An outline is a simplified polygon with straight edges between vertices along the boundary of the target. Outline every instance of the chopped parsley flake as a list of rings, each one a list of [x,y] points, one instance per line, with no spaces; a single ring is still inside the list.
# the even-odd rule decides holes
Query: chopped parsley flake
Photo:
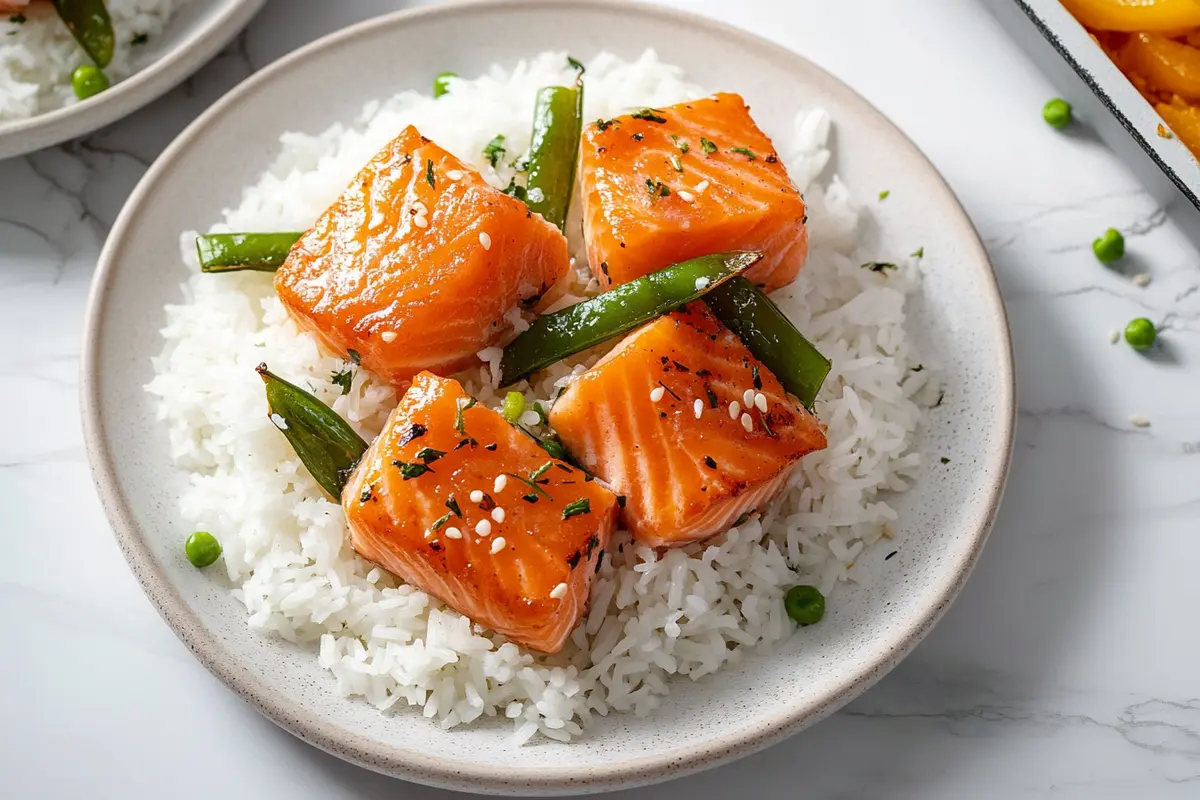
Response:
[[[524,501],[532,504],[537,502],[539,498],[537,494],[533,493],[529,493],[522,496],[522,498]]]
[[[671,138],[682,154],[686,154],[690,148],[690,143],[686,140],[681,140],[678,135],[672,134]]]
[[[752,161],[756,160],[756,156],[749,148],[743,147],[731,148],[731,152],[737,153],[746,156],[748,160]]]
[[[332,372],[330,379],[332,383],[340,387],[342,396],[350,392],[354,375],[354,370],[350,368],[346,368],[339,371]]]
[[[661,197],[666,197],[671,194],[670,189],[660,181],[652,180],[647,178],[645,182],[649,195],[655,200]]]
[[[367,485],[362,491],[360,495],[360,502],[365,503],[369,501],[372,496],[372,492],[373,488],[371,484],[367,484]]]
[[[618,124],[616,119],[611,119],[607,120],[599,119],[595,121],[595,124],[599,130],[603,132],[615,124]]]
[[[711,469],[716,469],[717,465],[716,461],[710,456],[705,456],[703,460],[705,466]]]
[[[433,472],[430,468],[423,464],[406,463],[398,460],[394,460],[393,465],[399,468],[401,476],[405,481],[416,478],[428,472]]]
[[[26,22],[27,18],[22,14],[18,13],[13,15],[9,17],[9,22],[15,24],[22,24]]]
[[[583,75],[586,69],[582,62],[568,55],[567,60],[569,66],[577,71],[578,75]]]
[[[503,193],[514,197],[524,202],[527,197],[527,188],[516,183],[515,176],[510,179],[509,184],[503,189]]]
[[[950,459],[944,456],[940,458],[940,462],[944,465],[950,463]]]
[[[923,246],[920,247],[910,255],[910,257],[919,259],[924,257],[924,250]]]
[[[429,447],[425,447],[416,453],[416,457],[426,464],[432,463],[443,457],[447,453]]]
[[[672,155],[670,159],[671,165],[679,172],[683,173],[683,167],[679,155]]]
[[[497,166],[498,162],[502,159],[506,152],[504,144],[506,137],[502,134],[496,134],[490,141],[483,150],[483,154],[493,168]]]
[[[878,199],[881,201],[886,200],[890,194],[890,190],[884,190],[879,192]]]
[[[462,511],[455,497],[452,495],[445,503],[446,507],[459,518],[462,518]]]
[[[467,398],[466,402],[456,401],[455,428],[458,433],[465,434],[465,423],[464,412],[473,407],[476,403],[475,397]]]
[[[450,521],[450,514],[447,514],[435,521],[431,527],[431,532],[436,532]]]
[[[707,154],[715,153],[719,150],[714,143],[707,139],[702,137],[700,140],[702,150]]]
[[[565,520],[575,516],[586,514],[590,513],[590,501],[586,498],[581,498],[565,506],[562,512],[562,519]]]
[[[407,444],[413,440],[421,437],[425,435],[427,431],[426,427],[418,423],[414,423],[407,431],[401,435],[398,444],[402,446]]]
[[[898,268],[895,264],[888,262],[869,262],[862,265],[862,267],[878,273],[883,273],[885,269],[897,270]]]
[[[347,352],[350,360],[355,366],[360,365],[361,361],[361,356],[356,350],[352,349],[348,349]]]
[[[753,385],[756,390],[761,390],[763,386],[759,368],[757,364],[752,365],[752,379]]]
[[[431,159],[427,159],[425,175],[426,180],[431,188],[435,187],[435,182],[433,170],[433,162]]]
[[[644,134],[640,132],[636,132],[630,137],[636,141],[642,141],[644,137]]]
[[[135,46],[139,46],[148,43],[149,39],[149,35],[144,33],[138,33],[133,37],[131,41],[131,45]]]
[[[548,417],[544,407],[540,401],[535,401],[532,407],[534,411],[538,416],[539,420],[539,424],[544,425],[548,424]]]
[[[710,386],[705,385],[705,389],[709,402],[710,408],[718,408],[719,402],[715,393]]]
[[[631,115],[632,119],[637,119],[662,124],[666,122],[666,118],[656,114],[654,109],[646,108]]]

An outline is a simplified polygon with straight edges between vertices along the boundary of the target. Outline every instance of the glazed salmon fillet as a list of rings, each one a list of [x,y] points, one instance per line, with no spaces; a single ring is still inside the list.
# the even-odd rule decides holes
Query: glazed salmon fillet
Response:
[[[394,383],[403,385],[425,368],[445,374],[477,363],[476,353],[485,347],[505,343],[512,335],[513,310],[532,307],[569,269],[568,245],[562,234],[520,201],[489,186],[481,176],[410,126],[371,160],[345,192],[298,242],[274,277],[279,299],[301,326],[314,332],[325,346],[339,355],[360,358],[363,366]]]
[[[341,496],[355,552],[436,597],[466,617],[531,648],[548,653],[559,652],[586,607],[590,584],[617,520],[617,497],[579,469],[552,458],[533,440],[488,408],[474,404],[458,382],[425,372],[418,374],[378,437],[362,457]]]
[[[740,95],[724,93],[698,100],[584,125],[580,179],[589,266],[604,287],[621,284],[688,258],[731,250],[761,250],[764,258],[745,276],[769,291],[792,282],[804,264],[808,253],[805,205],[778,158],[770,139],[757,127]]]
[[[821,423],[787,394],[773,374],[752,356],[740,339],[716,320],[702,303],[696,303],[636,330],[567,389],[550,411],[550,423],[577,462],[607,482],[613,490],[625,496],[624,522],[636,539],[653,546],[681,545],[728,530],[743,513],[760,508],[784,485],[801,456],[827,446]]]

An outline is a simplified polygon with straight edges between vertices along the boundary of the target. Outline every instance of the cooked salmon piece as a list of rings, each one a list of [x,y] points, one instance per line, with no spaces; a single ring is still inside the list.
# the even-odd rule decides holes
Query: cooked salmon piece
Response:
[[[793,281],[808,255],[805,204],[778,158],[771,140],[757,127],[740,95],[724,93],[682,104],[589,123],[584,125],[580,182],[589,266],[604,287],[621,284],[685,259],[732,250],[760,250],[764,257],[745,277],[770,291]]]
[[[739,338],[721,324],[702,303],[693,303],[684,310],[666,315],[632,333],[567,389],[549,412],[550,423],[576,461],[605,481],[613,490],[625,496],[624,522],[636,539],[653,546],[671,546],[697,541],[729,529],[742,514],[762,507],[784,485],[800,458],[827,445],[822,424],[783,389],[776,377],[752,355]]]
[[[549,456],[535,441],[490,409],[474,404],[459,383],[425,372],[419,373],[350,477],[341,497],[355,551],[478,623],[536,650],[558,653],[586,608],[590,584],[617,520],[617,497],[581,470]]]
[[[351,185],[294,246],[273,280],[280,300],[301,326],[314,332],[325,346],[342,357],[360,358],[364,367],[400,386],[425,369],[447,374],[477,362],[476,353],[487,346],[502,344],[512,337],[514,311],[532,307],[569,269],[568,243],[557,228],[531,212],[522,202],[489,186],[476,172],[409,126],[362,169]]]

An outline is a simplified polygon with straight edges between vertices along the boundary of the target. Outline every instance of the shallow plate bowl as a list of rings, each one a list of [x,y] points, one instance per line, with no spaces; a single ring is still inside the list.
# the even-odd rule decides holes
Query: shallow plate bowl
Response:
[[[201,0],[184,5],[170,21],[162,34],[140,48],[138,56],[140,69],[128,78],[88,100],[27,119],[0,123],[0,159],[24,154],[93,132],[126,116],[159,97],[184,80],[211,58],[247,25],[266,0]]]
[[[599,0],[503,0],[446,5],[374,19],[320,40],[250,78],[185,131],[146,174],[118,220],[103,252],[90,301],[81,381],[86,437],[99,493],[131,568],[166,621],[209,669],[252,705],[298,737],[352,762],[410,780],[469,791],[548,794],[596,791],[649,783],[715,765],[774,743],[841,707],[885,674],[927,633],[961,588],[979,555],[1002,493],[1012,443],[1014,391],[1009,332],[993,272],[972,224],[936,170],[905,136],[860,96],[802,57],[740,31],[677,11]],[[873,208],[872,245],[896,258],[924,245],[927,279],[911,306],[911,331],[942,365],[947,389],[943,404],[930,415],[920,446],[932,464],[900,502],[897,547],[878,547],[854,568],[870,582],[839,592],[823,624],[804,629],[769,657],[747,657],[739,667],[700,681],[679,680],[661,708],[647,719],[611,714],[576,743],[512,747],[508,720],[446,732],[411,712],[384,716],[363,702],[340,699],[311,651],[251,633],[244,609],[214,581],[188,564],[180,546],[187,533],[176,507],[184,477],[171,469],[164,438],[153,424],[153,399],[140,388],[152,378],[150,358],[161,349],[162,306],[180,299],[179,231],[208,226],[272,160],[282,131],[320,132],[335,122],[355,119],[365,102],[408,88],[428,89],[439,70],[478,75],[494,62],[510,63],[544,49],[564,49],[581,58],[605,49],[633,58],[650,46],[701,85],[742,92],[768,130],[787,131],[798,107],[825,106],[836,120],[836,170],[860,198],[890,187],[893,199]]]

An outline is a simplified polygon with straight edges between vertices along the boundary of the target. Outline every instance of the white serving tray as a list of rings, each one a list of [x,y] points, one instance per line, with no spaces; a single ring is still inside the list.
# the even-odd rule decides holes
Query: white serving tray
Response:
[[[993,14],[1012,34],[1072,106],[1076,115],[1097,133],[1133,170],[1155,197],[1166,206],[1181,195],[1200,210],[1200,163],[1177,138],[1162,138],[1157,131],[1163,120],[1075,19],[1058,0],[983,0]]]

